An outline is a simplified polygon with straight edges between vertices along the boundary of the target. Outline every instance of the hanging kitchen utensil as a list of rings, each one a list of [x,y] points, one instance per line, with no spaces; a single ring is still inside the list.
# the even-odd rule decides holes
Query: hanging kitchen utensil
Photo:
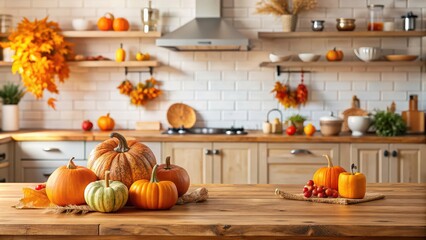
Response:
[[[368,114],[368,112],[360,108],[360,102],[358,98],[357,98],[355,94],[352,99],[352,107],[347,109],[346,110],[342,112],[343,123],[342,128],[342,132],[346,132],[350,131],[349,127],[348,126],[348,117],[351,116],[367,116]]]
[[[176,103],[171,105],[167,111],[167,119],[170,125],[174,128],[189,128],[193,127],[196,121],[196,115],[194,110],[189,106],[185,104],[181,103]]]

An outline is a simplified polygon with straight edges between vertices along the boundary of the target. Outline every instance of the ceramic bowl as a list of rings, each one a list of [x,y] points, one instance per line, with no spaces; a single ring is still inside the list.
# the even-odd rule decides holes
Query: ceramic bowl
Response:
[[[352,132],[352,136],[360,136],[364,135],[370,126],[371,122],[371,121],[370,117],[366,116],[349,116],[347,122],[348,120],[348,126],[349,128]]]
[[[320,56],[321,55],[317,55],[313,53],[302,53],[298,54],[298,56],[299,57],[301,61],[306,62],[314,62],[319,60]]]
[[[81,31],[90,30],[92,27],[92,25],[90,21],[85,19],[77,18],[79,19],[73,19],[72,22],[72,26],[74,30]]]
[[[269,56],[270,61],[273,62],[280,62],[287,61],[289,60],[291,56],[290,55],[286,56],[282,56],[272,53],[270,53]]]
[[[320,120],[320,131],[322,135],[327,136],[335,136],[340,134],[342,128],[343,120],[339,118],[331,116],[326,116],[328,117],[321,117]]]
[[[359,48],[354,50],[355,55],[361,60],[367,62],[378,60],[381,56],[381,51],[379,48],[371,47],[361,47]]]

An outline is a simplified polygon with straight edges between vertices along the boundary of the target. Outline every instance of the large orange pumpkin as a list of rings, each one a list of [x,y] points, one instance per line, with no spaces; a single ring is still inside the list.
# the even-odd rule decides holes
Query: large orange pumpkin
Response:
[[[129,30],[129,23],[127,19],[123,18],[116,18],[115,20],[114,18],[113,25],[113,30],[116,31],[125,31]]]
[[[114,132],[110,134],[111,139],[106,140],[95,147],[90,154],[87,167],[90,169],[101,179],[105,178],[104,174],[106,170],[110,170],[110,180],[119,181],[122,181],[129,189],[133,182],[143,179],[149,179],[153,166],[157,163],[154,155],[150,148],[143,144],[135,140],[131,140],[127,141],[123,136],[118,133]]]
[[[178,199],[178,194],[177,189],[174,183],[170,181],[158,181],[156,177],[157,169],[158,165],[155,165],[153,169],[150,181],[146,180],[139,180],[133,183],[129,191],[129,197],[130,201],[134,206],[138,208],[154,210],[169,209],[175,205]]]
[[[73,205],[78,205],[85,204],[84,193],[85,188],[88,184],[97,180],[97,176],[89,169],[85,167],[80,166],[76,166],[73,161],[74,157],[71,158],[66,166],[62,166],[56,169],[49,177],[46,183],[46,192],[47,196],[51,202],[55,204],[60,206]]]
[[[190,178],[186,170],[180,166],[176,165],[170,163],[170,157],[169,155],[166,159],[166,163],[159,166],[156,175],[157,173],[157,179],[161,181],[168,180],[168,181],[172,181],[176,186],[178,191],[178,195],[179,197],[186,193],[187,192],[190,185]]]
[[[98,19],[97,26],[99,30],[106,31],[113,30],[113,26],[114,18],[113,14],[109,13],[106,13],[105,15]]]
[[[345,169],[339,166],[333,166],[333,164],[329,156],[327,155],[322,155],[327,159],[328,163],[328,167],[322,167],[320,168],[314,173],[313,178],[314,183],[318,186],[323,186],[337,190],[338,190],[338,184],[339,174],[346,171]]]

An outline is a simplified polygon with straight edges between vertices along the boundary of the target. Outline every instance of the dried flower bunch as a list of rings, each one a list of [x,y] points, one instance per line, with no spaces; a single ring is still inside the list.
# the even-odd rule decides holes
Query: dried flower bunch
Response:
[[[16,52],[13,57],[12,73],[18,72],[21,76],[25,87],[30,92],[38,99],[42,98],[44,90],[48,91],[55,94],[59,93],[56,83],[56,77],[62,82],[69,77],[69,68],[66,61],[66,56],[72,53],[71,44],[65,41],[60,29],[58,23],[51,21],[47,21],[47,17],[41,20],[29,21],[26,17],[17,25],[17,30],[12,32],[8,38],[9,42],[2,43],[1,46],[5,48],[8,47]],[[50,107],[55,108],[55,98],[49,98],[47,102]]]
[[[317,2],[316,0],[291,0],[291,4],[289,4],[289,0],[262,0],[256,4],[256,13],[261,14],[271,14],[277,16],[288,14],[296,15],[297,14],[304,10],[308,10],[312,9],[316,6]]]
[[[138,106],[142,106],[146,104],[147,102],[156,98],[163,93],[162,92],[159,88],[156,88],[159,84],[157,80],[152,77],[151,78],[146,80],[145,83],[139,83],[135,86],[128,80],[124,80],[117,88],[119,89],[120,93],[129,96],[131,104]]]

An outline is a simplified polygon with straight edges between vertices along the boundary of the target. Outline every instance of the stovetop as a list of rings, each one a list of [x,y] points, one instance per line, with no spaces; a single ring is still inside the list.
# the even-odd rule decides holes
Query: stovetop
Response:
[[[169,128],[165,131],[161,133],[163,134],[174,135],[197,134],[202,134],[207,135],[214,134],[239,135],[244,135],[248,133],[242,127],[240,128],[233,128],[235,127],[227,128],[186,128],[182,127],[180,128]]]

